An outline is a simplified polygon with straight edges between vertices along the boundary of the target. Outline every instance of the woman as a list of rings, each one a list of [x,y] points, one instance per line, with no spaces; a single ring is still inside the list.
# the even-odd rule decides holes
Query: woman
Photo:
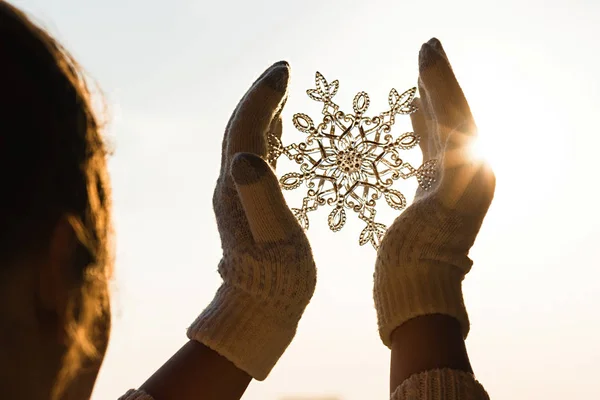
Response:
[[[110,327],[108,283],[112,269],[110,191],[106,169],[106,151],[79,66],[58,43],[15,8],[0,0],[0,156],[3,190],[0,200],[0,319],[1,323],[0,392],[5,399],[88,399],[105,353]],[[121,399],[240,399],[252,379],[264,380],[293,338],[299,321],[312,296],[316,281],[316,270],[308,240],[285,203],[272,168],[266,162],[266,131],[282,135],[280,112],[285,102],[290,66],[279,61],[264,72],[240,101],[224,133],[221,171],[214,195],[214,206],[224,253],[218,269],[224,281],[210,304],[188,328],[188,342],[137,390],[128,391]],[[421,135],[424,158],[442,160],[436,186],[427,192],[418,192],[414,204],[402,213],[386,233],[377,256],[374,291],[381,340],[391,349],[391,390],[393,399],[488,399],[484,389],[475,381],[463,341],[470,327],[462,297],[461,282],[472,265],[468,255],[493,196],[495,181],[490,168],[471,158],[467,150],[476,132],[470,110],[439,41],[433,39],[422,46],[419,56],[419,111],[411,115],[414,130]]]

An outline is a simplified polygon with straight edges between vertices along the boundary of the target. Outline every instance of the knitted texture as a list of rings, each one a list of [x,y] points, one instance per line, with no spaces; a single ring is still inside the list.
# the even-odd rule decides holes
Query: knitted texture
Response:
[[[434,370],[428,371],[413,375],[403,382],[394,392],[391,397],[391,400],[489,400],[489,396],[482,386],[477,382],[472,374],[466,372],[448,369]]]
[[[413,204],[404,211],[388,229],[378,252],[374,277],[374,299],[378,317],[379,333],[384,344],[390,348],[392,330],[413,318],[424,315],[443,314],[456,318],[461,324],[463,335],[466,339],[469,329],[469,321],[462,294],[462,280],[473,264],[467,255],[474,242],[492,200],[495,186],[495,178],[490,168],[471,154],[469,150],[476,134],[476,128],[469,107],[455,78],[446,56],[438,41],[423,46],[420,56],[420,69],[419,90],[421,98],[414,101],[419,110],[411,115],[414,130],[421,136],[421,149],[425,159],[439,159],[439,165],[436,185],[428,191],[418,190]]]
[[[255,83],[239,104],[227,127],[223,144],[222,164],[213,199],[213,203],[223,250],[223,257],[218,267],[223,283],[213,300],[188,329],[188,337],[204,344],[217,352],[256,379],[264,380],[294,337],[298,323],[313,294],[316,283],[316,270],[310,246],[304,232],[287,206],[272,168],[263,160],[267,154],[266,135],[268,131],[281,136],[281,120],[279,115],[284,103],[289,73],[287,63],[277,63],[267,70]]]
[[[421,373],[413,375],[403,382],[394,392],[391,397],[391,400],[489,400],[489,396],[481,385],[477,382],[472,374],[462,371],[447,369],[440,369]],[[154,400],[151,396],[141,391],[133,390],[129,390],[126,394],[119,398],[119,400]]]

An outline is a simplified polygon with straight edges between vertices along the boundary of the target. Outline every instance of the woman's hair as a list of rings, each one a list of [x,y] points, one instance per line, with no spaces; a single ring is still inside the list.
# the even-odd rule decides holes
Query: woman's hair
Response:
[[[48,248],[54,230],[61,220],[69,222],[78,241],[73,264],[68,266],[72,271],[74,284],[69,291],[68,323],[65,327],[68,347],[59,380],[60,391],[86,361],[100,353],[102,330],[108,330],[110,322],[108,284],[112,271],[112,257],[110,201],[111,197],[106,165],[107,151],[100,132],[100,125],[93,111],[87,84],[81,69],[65,49],[44,30],[35,24],[22,12],[4,1],[0,0],[0,188],[0,269],[14,268],[27,257],[43,254]]]

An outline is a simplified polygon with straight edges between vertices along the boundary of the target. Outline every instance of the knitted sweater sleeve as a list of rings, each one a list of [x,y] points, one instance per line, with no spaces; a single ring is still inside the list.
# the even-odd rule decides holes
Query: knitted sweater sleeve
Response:
[[[394,392],[391,397],[391,400],[489,400],[489,397],[482,385],[476,380],[472,374],[461,371],[446,369],[440,369],[416,374],[410,377],[401,384]],[[151,396],[143,392],[135,390],[129,390],[126,394],[119,398],[119,400],[154,400]]]
[[[476,380],[472,374],[462,371],[447,369],[436,370],[428,371],[413,375],[404,381],[394,392],[391,397],[391,400],[489,400],[489,396],[481,384]]]
[[[152,397],[144,392],[136,390],[131,389],[118,399],[119,400],[154,400]]]

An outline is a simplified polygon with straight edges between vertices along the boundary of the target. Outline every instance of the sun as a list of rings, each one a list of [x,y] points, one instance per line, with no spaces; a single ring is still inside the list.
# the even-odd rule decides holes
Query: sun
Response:
[[[472,140],[468,147],[468,153],[473,160],[478,160],[486,162],[492,164],[492,159],[494,158],[493,151],[493,147],[491,142],[487,136],[481,136],[479,135],[472,139]]]

